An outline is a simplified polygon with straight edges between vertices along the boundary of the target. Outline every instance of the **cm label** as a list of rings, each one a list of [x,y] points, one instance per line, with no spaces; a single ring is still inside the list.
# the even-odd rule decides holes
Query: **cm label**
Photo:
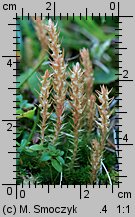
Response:
[[[16,4],[3,4],[3,10],[6,10],[11,11],[16,10]]]

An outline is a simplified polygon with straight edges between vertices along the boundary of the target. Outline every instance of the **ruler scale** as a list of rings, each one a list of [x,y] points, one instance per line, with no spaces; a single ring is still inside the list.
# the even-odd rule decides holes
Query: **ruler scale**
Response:
[[[12,3],[11,1],[3,1],[0,3],[1,17],[1,21],[4,17],[4,25],[1,42],[1,75],[3,76],[1,80],[1,99],[3,99],[1,113],[1,134],[2,138],[1,143],[1,199],[1,216],[7,215],[26,216],[42,216],[46,215],[53,216],[59,215],[70,216],[80,216],[85,215],[86,217],[90,215],[97,216],[129,216],[135,216],[134,179],[134,156],[135,152],[133,142],[133,132],[134,126],[131,122],[133,118],[134,96],[133,84],[134,80],[133,69],[134,69],[132,39],[132,28],[134,20],[132,9],[133,3],[128,9],[128,3],[120,1],[99,2],[95,0],[90,2],[85,0],[76,4],[70,0],[69,2],[47,1],[31,2],[32,6],[26,1],[21,2],[16,0]],[[57,16],[62,20],[63,15],[68,21],[70,16],[74,20],[75,16],[79,16],[80,20],[85,17],[86,23],[90,15],[93,21],[97,16],[100,20],[103,15],[106,21],[108,16],[113,19],[118,18],[115,22],[119,24],[119,28],[115,28],[115,35],[120,40],[115,42],[114,47],[117,52],[118,60],[115,61],[117,65],[119,80],[114,84],[117,90],[116,95],[116,99],[118,103],[117,108],[118,108],[116,120],[118,121],[116,133],[116,146],[117,158],[119,167],[117,171],[119,170],[118,181],[114,183],[113,180],[111,186],[107,183],[103,186],[99,180],[98,186],[96,183],[83,185],[63,185],[62,183],[59,185],[44,185],[44,182],[40,185],[35,181],[34,185],[31,185],[30,180],[26,186],[23,182],[17,185],[17,179],[20,179],[15,175],[19,172],[17,169],[17,156],[18,152],[15,145],[18,125],[19,121],[17,118],[18,114],[16,113],[17,105],[16,97],[19,93],[20,88],[17,87],[18,82],[16,79],[20,73],[19,62],[20,55],[14,53],[20,52],[17,32],[21,31],[16,28],[20,25],[19,20],[24,20],[25,16],[29,20],[32,15],[36,20],[39,15],[42,20],[45,15],[48,20],[51,16],[55,21]],[[12,59],[12,67],[8,69],[7,62]],[[123,137],[128,134],[128,141],[124,142]],[[4,40],[4,33],[6,35]]]

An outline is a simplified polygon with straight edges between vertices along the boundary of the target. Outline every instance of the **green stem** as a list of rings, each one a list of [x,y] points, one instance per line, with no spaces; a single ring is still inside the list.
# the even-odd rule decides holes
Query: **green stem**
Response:
[[[36,70],[41,66],[39,65],[43,65],[42,64],[46,59],[46,57],[45,57],[40,60],[40,61],[34,68],[30,73],[18,86],[18,88],[22,87],[25,82],[36,72],[34,71],[38,71]]]

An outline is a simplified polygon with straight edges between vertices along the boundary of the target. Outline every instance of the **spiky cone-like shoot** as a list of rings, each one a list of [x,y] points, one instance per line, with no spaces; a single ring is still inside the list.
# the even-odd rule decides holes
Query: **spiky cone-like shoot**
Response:
[[[40,20],[42,19],[38,16],[38,18],[37,16],[35,20],[35,17],[31,17],[35,25],[35,29],[37,34],[37,36],[41,44],[42,51],[42,55],[46,53],[48,46],[48,42],[47,33],[45,27],[44,20]]]
[[[44,76],[42,76],[41,84],[41,88],[39,96],[39,106],[41,110],[41,112],[40,113],[42,118],[41,123],[41,141],[42,145],[44,143],[45,133],[47,119],[48,119],[50,115],[48,111],[48,110],[50,106],[49,100],[50,90],[50,75],[48,70],[46,70]]]
[[[103,154],[103,148],[99,142],[95,139],[93,139],[92,141],[92,145],[91,160],[91,177],[90,181],[92,185],[94,181],[94,184],[97,180],[97,175],[100,168],[102,156]]]
[[[99,113],[100,116],[96,122],[98,126],[100,131],[101,141],[100,140],[101,146],[105,147],[106,143],[107,136],[109,131],[110,121],[110,111],[109,106],[113,99],[112,97],[110,100],[109,95],[111,91],[112,90],[108,91],[108,88],[103,85],[101,88],[101,92],[97,90],[96,92],[97,94],[98,99],[101,104],[102,105],[98,105],[98,109]]]
[[[55,104],[55,108],[57,119],[55,126],[55,136],[54,141],[58,140],[57,139],[62,126],[63,115],[64,111],[64,103],[66,95],[66,65],[64,61],[64,53],[60,48],[59,37],[59,33],[57,30],[57,25],[54,25],[54,24],[51,19],[50,19],[47,26],[46,25],[46,29],[48,33],[49,43],[49,47],[51,51],[51,59],[53,60],[50,60],[52,69],[53,71],[53,82],[54,96],[53,94]]]
[[[93,91],[93,85],[94,79],[93,70],[92,63],[90,59],[89,52],[89,50],[85,48],[83,48],[80,52],[81,57],[81,61],[84,68],[84,72],[85,78],[84,77],[86,88],[86,96],[89,101],[91,95]]]
[[[95,106],[94,104],[95,98],[93,94],[92,95],[93,91],[93,87],[94,79],[92,63],[90,59],[89,52],[89,50],[85,48],[84,48],[80,51],[81,61],[84,68],[84,79],[85,89],[86,93],[84,103],[85,101],[86,106],[85,111],[86,115],[87,113],[86,117],[87,125],[89,133],[92,131],[93,127],[95,111]]]
[[[72,73],[71,80],[71,89],[70,94],[71,102],[70,102],[72,109],[73,124],[74,136],[74,147],[72,159],[71,165],[73,166],[77,155],[78,147],[78,141],[79,135],[78,133],[81,126],[81,121],[84,109],[84,92],[83,77],[83,73],[80,67],[79,63],[76,63],[76,64],[73,68],[71,72]]]

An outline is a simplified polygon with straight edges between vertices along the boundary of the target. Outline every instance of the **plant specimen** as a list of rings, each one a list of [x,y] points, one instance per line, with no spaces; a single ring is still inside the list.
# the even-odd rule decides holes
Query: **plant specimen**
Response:
[[[92,182],[96,182],[97,178],[97,174],[100,168],[101,164],[101,160],[103,157],[103,153],[105,150],[106,143],[108,134],[109,133],[110,119],[110,111],[109,106],[112,100],[112,99],[109,98],[109,94],[111,91],[112,90],[108,91],[108,87],[107,89],[104,85],[101,88],[101,93],[100,91],[96,91],[98,100],[101,104],[102,105],[97,105],[99,113],[99,117],[100,116],[96,122],[99,128],[100,132],[100,142],[98,142],[95,138],[92,142],[92,150],[91,159],[91,163],[92,169],[91,167],[92,173],[91,171],[92,177]]]
[[[84,68],[84,80],[86,87],[86,96],[87,100],[91,98],[90,97],[93,91],[93,87],[94,79],[93,70],[92,63],[90,59],[89,52],[89,50],[85,48],[84,47],[81,51],[80,49],[80,52],[82,64]]]
[[[105,147],[106,143],[107,135],[109,131],[110,121],[110,113],[111,115],[110,111],[109,106],[113,99],[112,97],[110,100],[109,95],[111,91],[112,90],[108,91],[108,87],[107,89],[104,85],[101,87],[101,92],[97,90],[96,92],[97,94],[98,99],[101,104],[102,105],[97,105],[99,113],[100,116],[96,122],[98,126],[100,131],[101,141],[101,146],[104,147]]]
[[[71,72],[71,92],[70,90],[71,101],[70,103],[72,107],[73,122],[74,140],[74,147],[72,159],[72,161],[71,163],[73,167],[75,161],[78,149],[79,130],[80,128],[81,121],[84,109],[84,103],[83,105],[84,99],[84,91],[83,76],[83,72],[81,68],[79,63],[76,63],[76,64],[73,68]]]
[[[47,26],[46,24],[46,28],[49,38],[49,47],[51,51],[51,53],[50,54],[52,59],[50,60],[52,69],[53,71],[53,86],[54,92],[53,96],[55,104],[55,108],[57,119],[55,126],[55,134],[54,141],[56,141],[58,137],[58,135],[61,129],[62,125],[63,116],[64,108],[64,104],[66,93],[66,72],[65,74],[66,69],[66,65],[64,62],[64,50],[63,52],[60,48],[59,38],[59,33],[57,30],[57,25],[54,25],[54,24],[51,19],[50,19]]]
[[[101,164],[101,160],[103,153],[103,148],[99,142],[95,139],[93,139],[92,142],[92,147],[91,158],[90,162],[91,166],[91,180],[90,178],[91,184],[95,183],[97,179],[97,175],[99,171]]]
[[[86,94],[85,97],[86,110],[87,116],[86,115],[88,131],[91,132],[93,128],[95,112],[95,101],[96,99],[93,93],[94,76],[93,71],[92,62],[91,62],[88,49],[84,48],[81,51],[80,49],[81,61],[84,68],[84,82]]]
[[[41,124],[41,143],[44,144],[44,138],[46,126],[47,119],[48,119],[50,114],[49,114],[48,110],[50,106],[49,100],[50,88],[50,75],[48,70],[46,70],[44,76],[42,76],[42,80],[40,81],[41,83],[41,88],[39,96],[39,104],[40,102],[39,106],[41,110],[41,115],[42,119]]]

